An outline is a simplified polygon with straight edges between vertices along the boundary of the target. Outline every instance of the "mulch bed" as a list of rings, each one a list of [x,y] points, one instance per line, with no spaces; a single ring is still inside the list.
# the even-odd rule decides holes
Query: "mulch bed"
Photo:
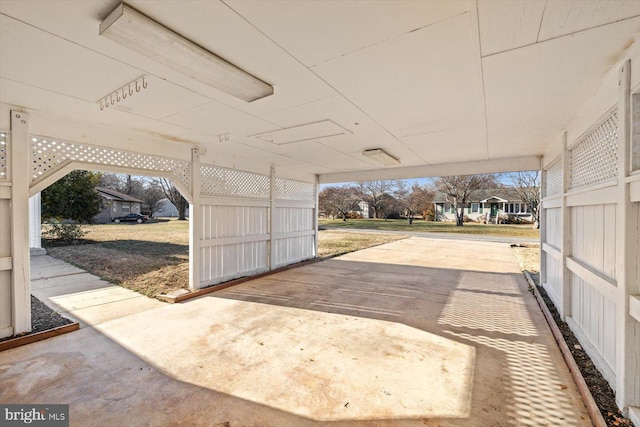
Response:
[[[32,329],[30,333],[21,336],[26,336],[30,335],[73,323],[72,321],[62,316],[43,303],[32,295],[31,297]],[[16,336],[13,336],[0,339],[0,342],[16,338]]]
[[[609,384],[597,369],[574,335],[566,322],[562,321],[559,314],[548,295],[542,286],[539,286],[539,277],[538,273],[530,274],[535,282],[538,290],[557,325],[560,330],[569,349],[598,407],[608,426],[613,427],[626,427],[633,426],[633,423],[622,415],[617,406],[615,400],[615,395]]]

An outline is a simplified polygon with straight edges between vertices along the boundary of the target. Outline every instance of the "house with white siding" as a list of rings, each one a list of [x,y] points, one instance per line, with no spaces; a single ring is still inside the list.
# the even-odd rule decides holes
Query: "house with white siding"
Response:
[[[519,221],[534,221],[529,207],[521,198],[515,189],[511,188],[498,189],[476,190],[471,196],[464,207],[464,215],[473,221],[481,222],[494,223],[501,218],[510,217]],[[452,198],[439,191],[434,198],[435,221],[455,221],[455,207]]]

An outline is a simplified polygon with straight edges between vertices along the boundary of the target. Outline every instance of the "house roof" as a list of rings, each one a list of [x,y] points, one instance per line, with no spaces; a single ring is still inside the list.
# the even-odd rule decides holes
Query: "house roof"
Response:
[[[111,200],[130,202],[143,203],[143,201],[115,190],[110,189],[102,187],[96,187],[96,191],[104,198]]]
[[[482,189],[474,191],[468,201],[473,203],[482,202],[487,202],[494,198],[499,202],[520,202],[521,200],[517,192],[514,188],[500,188],[496,189]],[[445,203],[450,202],[450,198],[447,198],[446,194],[439,192],[434,196],[434,203]]]

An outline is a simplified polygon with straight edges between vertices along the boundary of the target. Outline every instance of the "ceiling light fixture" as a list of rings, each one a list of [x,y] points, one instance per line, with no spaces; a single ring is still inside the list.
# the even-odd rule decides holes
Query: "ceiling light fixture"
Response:
[[[384,150],[379,148],[377,149],[372,149],[364,150],[362,154],[386,166],[401,164],[400,160],[384,151]]]
[[[161,63],[194,79],[248,102],[263,98],[273,94],[274,90],[272,86],[210,52],[125,4],[121,3],[100,25],[99,34],[114,41],[151,59]]]

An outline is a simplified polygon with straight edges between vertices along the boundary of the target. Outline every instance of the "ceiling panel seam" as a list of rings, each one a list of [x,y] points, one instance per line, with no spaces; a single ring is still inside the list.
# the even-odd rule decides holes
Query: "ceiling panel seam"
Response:
[[[477,43],[474,47],[478,56],[480,79],[481,79],[482,101],[482,113],[484,124],[484,136],[485,156],[486,160],[489,160],[489,147],[488,124],[486,97],[486,91],[484,73],[484,66],[482,58],[482,40],[480,30],[480,22],[478,4],[478,0],[474,2],[474,8],[470,12],[470,17],[472,28],[475,27],[475,35],[477,38]],[[473,37],[474,33],[470,36]]]
[[[544,4],[542,13],[540,18],[539,27],[536,38],[536,42],[537,44],[540,40],[540,33],[542,28],[542,24],[544,20],[545,13],[548,0],[545,0],[545,4]]]
[[[101,52],[59,35],[46,30],[42,28],[9,15],[4,13],[0,13],[0,15],[4,16],[10,19],[25,25],[39,31],[50,35],[54,37],[99,55],[103,57],[108,58],[117,62],[123,65],[127,66],[140,72],[145,73],[152,75],[151,73],[147,73],[146,70],[139,68],[123,61],[105,54],[106,53]],[[158,76],[154,77],[162,78]]]
[[[534,42],[512,48],[506,49],[501,51],[488,54],[482,56],[483,59],[517,50],[526,48],[547,43],[559,39],[571,37],[577,34],[595,30],[604,27],[635,19],[640,17],[640,15],[634,15],[634,16],[603,24],[596,25],[591,27],[580,30],[575,31],[570,33]]]
[[[361,108],[354,102],[309,67],[306,66],[302,61],[265,33],[252,22],[245,17],[226,2],[221,0],[229,9],[239,17],[250,25],[257,31],[306,69],[329,87],[355,108],[363,114],[382,129],[397,142],[404,147],[416,157],[429,164],[427,160],[421,156],[368,113]]]
[[[312,65],[306,68],[312,69],[319,66],[319,65],[323,65],[333,61],[367,49],[396,39],[415,32],[441,23],[468,13],[468,11],[464,11],[448,17],[442,19],[410,30],[390,37],[358,48],[341,54],[332,58],[327,59],[319,63]]]

